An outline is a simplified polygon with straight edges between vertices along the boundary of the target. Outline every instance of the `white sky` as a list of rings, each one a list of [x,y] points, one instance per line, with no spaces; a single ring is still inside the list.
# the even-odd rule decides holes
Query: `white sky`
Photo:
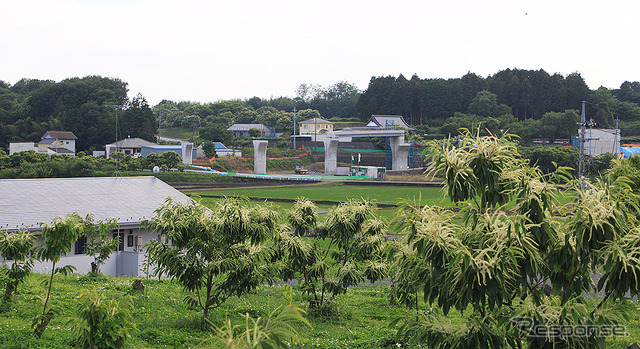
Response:
[[[390,0],[384,1],[316,0],[134,0],[0,0],[0,79],[12,84],[23,78],[62,80],[66,78],[93,75],[117,77],[129,83],[130,97],[140,92],[153,106],[163,99],[206,102],[235,98],[294,96],[295,87],[304,82],[326,86],[345,80],[365,90],[371,77],[404,74],[408,79],[415,73],[421,78],[454,78],[472,72],[485,77],[507,68],[544,69],[551,74],[580,72],[591,89],[603,86],[617,89],[624,80],[640,81],[640,1],[636,0],[484,0]]]

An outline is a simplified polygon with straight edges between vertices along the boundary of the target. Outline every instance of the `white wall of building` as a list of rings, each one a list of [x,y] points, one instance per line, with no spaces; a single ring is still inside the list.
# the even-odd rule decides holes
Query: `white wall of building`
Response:
[[[38,149],[34,142],[17,142],[15,143],[10,143],[9,146],[9,155],[12,155],[19,152],[32,150],[37,152]]]
[[[587,129],[585,133],[585,154],[591,156],[598,156],[607,153],[611,153],[616,155],[620,155],[620,130],[612,129]]]
[[[142,277],[146,276],[146,270],[144,270],[144,264],[146,260],[144,246],[153,240],[159,239],[157,233],[139,229],[121,229],[118,233],[124,233],[124,249],[113,253],[99,269],[104,275],[117,276],[138,276]],[[95,258],[86,254],[75,254],[75,248],[72,247],[71,252],[61,258],[55,267],[62,267],[68,264],[76,268],[75,273],[84,275],[91,271],[91,263]],[[53,266],[52,262],[48,262],[34,261],[33,271],[37,273],[50,273]],[[13,262],[0,257],[0,263],[5,263],[10,266]],[[41,246],[44,240],[40,235],[36,243],[37,246]],[[134,237],[131,246],[129,236]],[[153,273],[153,268],[150,268],[149,273]],[[141,239],[137,239],[138,235]]]

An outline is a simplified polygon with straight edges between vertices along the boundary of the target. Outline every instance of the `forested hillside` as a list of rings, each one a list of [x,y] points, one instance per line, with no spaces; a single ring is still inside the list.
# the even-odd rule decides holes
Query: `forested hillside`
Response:
[[[119,79],[96,76],[88,76],[83,78],[72,78],[57,82],[49,80],[23,79],[13,85],[0,81],[0,147],[6,148],[9,142],[24,141],[39,141],[41,136],[48,130],[59,130],[72,131],[78,138],[76,145],[77,151],[102,149],[105,144],[114,142],[115,128],[116,108],[110,106],[121,106],[122,110],[118,110],[119,127],[120,133],[119,138],[128,136],[143,138],[152,141],[157,128],[156,120],[145,98],[139,94],[130,100],[127,96],[127,83]]]
[[[496,118],[513,115],[514,121],[525,122],[529,120],[540,120],[549,112],[564,113],[568,110],[580,110],[582,100],[587,101],[587,117],[592,118],[603,127],[615,127],[615,117],[620,119],[623,135],[640,134],[640,82],[624,82],[619,89],[612,90],[602,87],[591,91],[579,73],[574,73],[564,76],[556,73],[552,75],[543,70],[529,70],[507,69],[485,78],[469,73],[460,78],[448,79],[421,79],[415,75],[408,80],[403,76],[373,77],[357,103],[358,117],[363,120],[374,114],[402,114],[408,122],[414,125],[422,124],[439,127],[445,124],[447,119],[462,114]]]

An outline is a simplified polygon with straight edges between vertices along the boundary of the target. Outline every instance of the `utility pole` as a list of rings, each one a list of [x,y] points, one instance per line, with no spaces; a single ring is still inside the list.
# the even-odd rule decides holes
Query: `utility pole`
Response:
[[[586,101],[582,101],[581,117],[580,126],[579,136],[580,148],[579,163],[579,167],[578,176],[581,181],[584,174],[584,157],[585,157],[584,153],[585,141],[586,143],[585,134],[586,120],[585,109]]]
[[[297,111],[295,106],[294,105],[293,116],[293,149],[295,152],[296,148],[296,113]]]
[[[115,176],[117,177],[119,173],[119,155],[118,132],[119,128],[118,121],[118,110],[121,110],[123,106],[121,105],[104,105],[107,107],[114,108],[115,110],[115,131],[116,157],[116,167]]]

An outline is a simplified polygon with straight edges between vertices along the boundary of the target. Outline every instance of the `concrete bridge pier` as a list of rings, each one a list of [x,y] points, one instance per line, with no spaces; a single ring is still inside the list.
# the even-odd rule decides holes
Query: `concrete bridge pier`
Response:
[[[327,138],[325,141],[325,174],[330,175],[335,175],[337,172],[337,165],[338,143],[338,139]]]
[[[266,153],[268,141],[264,140],[253,140],[254,154],[254,173],[259,174],[266,174]]]
[[[392,170],[404,170],[408,169],[409,152],[410,148],[410,144],[404,143],[404,134],[399,136],[394,136],[390,137],[390,145],[392,153]]]
[[[192,164],[193,156],[193,143],[181,142],[182,154],[183,159],[182,163],[188,165]]]

